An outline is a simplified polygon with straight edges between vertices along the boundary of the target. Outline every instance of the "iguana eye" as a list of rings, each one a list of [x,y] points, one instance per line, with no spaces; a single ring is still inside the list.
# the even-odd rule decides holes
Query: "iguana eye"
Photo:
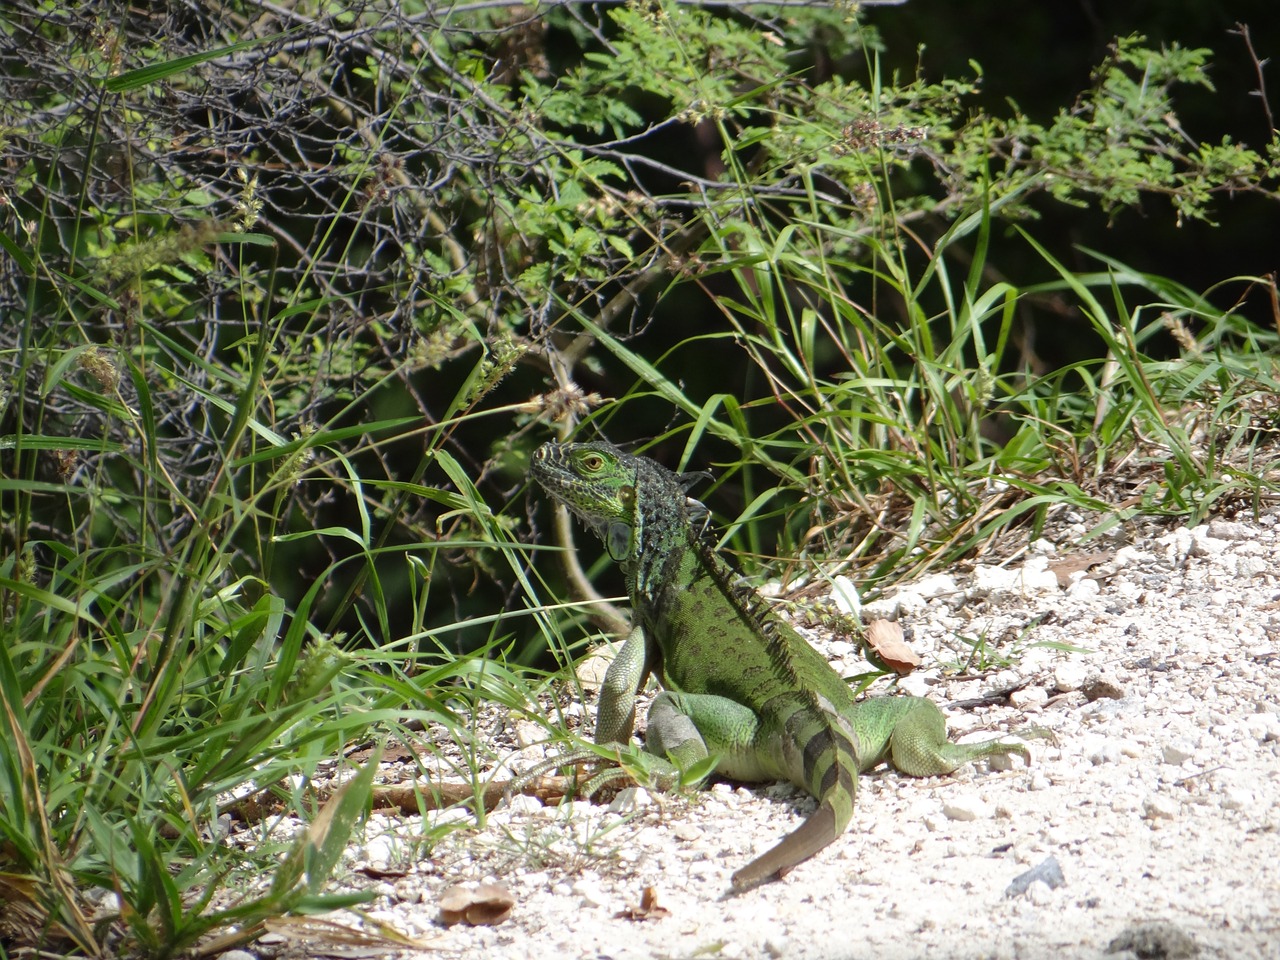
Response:
[[[583,457],[582,462],[583,467],[590,471],[596,471],[602,468],[604,464],[604,460],[602,456],[598,454],[589,454]]]

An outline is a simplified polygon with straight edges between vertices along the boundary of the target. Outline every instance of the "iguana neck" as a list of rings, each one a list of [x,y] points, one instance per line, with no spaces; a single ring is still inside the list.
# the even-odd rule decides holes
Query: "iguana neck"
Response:
[[[702,557],[688,514],[685,495],[674,475],[650,460],[640,459],[637,464],[631,542],[627,558],[622,564],[632,602],[645,615],[652,616],[671,590],[686,590],[698,575],[698,568],[710,557]]]

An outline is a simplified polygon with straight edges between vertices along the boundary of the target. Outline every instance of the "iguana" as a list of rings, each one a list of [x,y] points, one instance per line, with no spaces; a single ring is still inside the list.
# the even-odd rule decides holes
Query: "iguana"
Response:
[[[649,710],[645,750],[659,757],[661,770],[674,775],[714,756],[716,773],[745,782],[787,780],[814,795],[820,805],[798,828],[731,876],[734,890],[778,878],[831,843],[851,822],[859,774],[887,761],[904,773],[919,777],[946,774],[970,760],[995,754],[1030,755],[1023,744],[994,741],[972,744],[950,743],[941,711],[928,699],[906,696],[882,696],[856,701],[850,688],[825,659],[732,572],[697,530],[706,512],[686,495],[687,477],[678,476],[651,459],[627,454],[607,443],[543,444],[533,455],[531,474],[540,486],[579,517],[600,537],[612,559],[621,564],[633,613],[633,628],[605,675],[597,712],[595,743],[630,743],[637,695],[652,673],[663,686]]]

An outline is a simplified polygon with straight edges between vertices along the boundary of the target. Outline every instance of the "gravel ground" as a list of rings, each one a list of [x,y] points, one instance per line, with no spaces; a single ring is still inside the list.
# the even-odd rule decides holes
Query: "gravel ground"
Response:
[[[484,829],[452,834],[399,875],[373,880],[382,895],[368,913],[449,956],[520,960],[655,957],[912,958],[1280,957],[1280,517],[1272,512],[1257,519],[1153,533],[1124,542],[1080,544],[1083,525],[1041,542],[1001,568],[978,566],[929,577],[865,608],[863,616],[899,618],[924,665],[900,684],[943,705],[954,737],[980,739],[1035,724],[1053,731],[1057,742],[1030,741],[1035,761],[1028,769],[1017,758],[969,765],[951,777],[917,780],[884,769],[862,777],[854,822],[844,836],[780,882],[728,897],[729,875],[800,822],[814,802],[788,786],[738,787],[722,782],[684,798],[626,790],[610,806],[579,802],[551,808],[522,796],[491,814]],[[508,919],[495,925],[440,924],[440,891],[486,879],[502,883],[515,901]],[[429,827],[416,818],[375,819],[352,865],[405,866],[407,844]],[[847,676],[866,668],[850,642],[814,640]],[[984,641],[967,676],[955,670]]]

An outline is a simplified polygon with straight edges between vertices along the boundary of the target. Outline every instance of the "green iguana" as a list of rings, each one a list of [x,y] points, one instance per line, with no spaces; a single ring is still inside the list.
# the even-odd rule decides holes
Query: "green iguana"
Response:
[[[858,700],[831,664],[770,609],[703,540],[693,520],[701,521],[701,505],[686,496],[687,480],[648,458],[629,455],[606,443],[545,444],[534,453],[531,474],[540,486],[594,529],[623,570],[633,611],[633,630],[606,672],[597,712],[595,743],[629,743],[634,725],[636,696],[652,672],[663,685],[648,713],[646,750],[670,763],[658,763],[674,779],[694,764],[716,756],[715,770],[729,779],[752,782],[786,779],[819,799],[818,809],[774,847],[732,875],[735,891],[781,876],[831,843],[851,822],[859,774],[887,761],[904,773],[919,777],[946,774],[970,760],[995,754],[1030,755],[1025,745],[995,741],[965,745],[948,742],[944,717],[930,700],[905,695]]]

